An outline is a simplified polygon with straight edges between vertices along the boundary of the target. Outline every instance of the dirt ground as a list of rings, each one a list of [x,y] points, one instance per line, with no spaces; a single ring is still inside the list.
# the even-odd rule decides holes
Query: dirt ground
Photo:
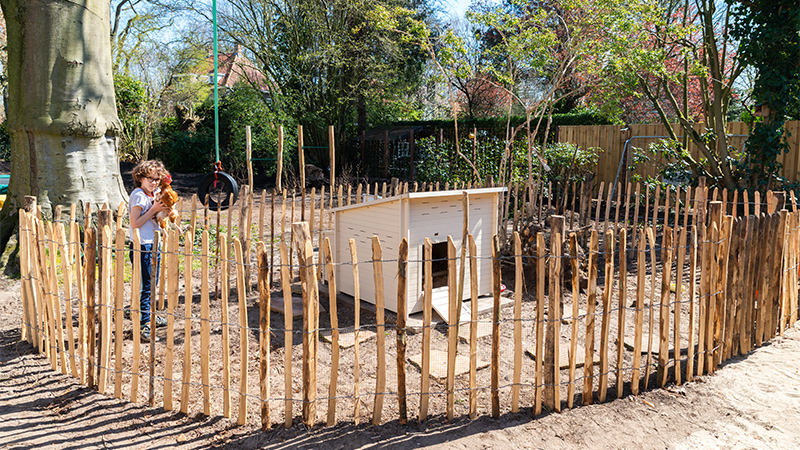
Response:
[[[728,361],[715,375],[697,378],[694,382],[646,392],[638,396],[630,396],[626,378],[626,396],[607,403],[569,409],[531,419],[533,388],[522,388],[520,413],[514,415],[509,409],[511,358],[503,357],[501,367],[501,418],[489,418],[489,389],[482,389],[478,397],[478,419],[469,421],[465,391],[456,402],[455,421],[448,423],[444,417],[444,395],[431,395],[431,418],[423,424],[413,418],[408,426],[398,422],[396,396],[386,397],[383,426],[368,426],[372,397],[361,397],[361,425],[353,424],[352,374],[352,349],[342,351],[337,426],[325,427],[322,422],[310,430],[299,424],[299,403],[294,406],[295,426],[287,430],[277,424],[283,420],[283,402],[272,401],[272,430],[264,432],[257,429],[259,409],[256,398],[249,402],[247,426],[236,426],[237,395],[233,395],[233,419],[220,418],[220,391],[212,390],[212,417],[200,415],[196,401],[201,395],[199,388],[192,388],[190,415],[120,401],[82,386],[73,379],[50,370],[49,360],[34,354],[28,345],[18,343],[21,312],[18,280],[0,279],[0,448],[379,448],[394,447],[491,448],[513,445],[523,448],[676,448],[800,448],[800,325],[746,356]],[[283,393],[283,333],[275,333],[272,345],[272,397]],[[361,363],[362,393],[374,390],[375,356],[374,341],[362,344]],[[320,341],[319,396],[326,396],[330,370],[330,346]],[[250,360],[249,393],[257,396],[257,333],[249,336]],[[239,387],[238,375],[240,335],[232,330],[232,387]],[[294,398],[300,397],[300,335],[294,334]],[[200,176],[175,176],[175,188],[185,199],[191,195],[192,185]],[[526,294],[523,305],[524,334],[531,336],[533,297]],[[176,349],[175,378],[181,374],[183,324],[176,325]],[[408,364],[409,392],[419,391],[419,370]],[[510,307],[502,311],[504,342],[511,342]],[[257,327],[257,308],[254,295],[248,299],[249,327]],[[352,326],[352,311],[340,303],[340,327]],[[237,295],[231,291],[230,323],[238,323]],[[212,325],[212,355],[219,354],[219,326]],[[420,347],[421,334],[409,335],[409,357]],[[532,383],[532,358],[523,365],[523,383]],[[444,334],[435,330],[433,348],[445,351]],[[410,417],[417,417],[419,395],[409,397]],[[396,378],[394,363],[388,365],[387,382],[390,392]],[[394,356],[394,331],[387,336],[387,359]],[[478,386],[488,386],[488,370],[479,371]],[[131,354],[132,346],[129,330],[124,341],[126,358]],[[444,383],[432,380],[431,392],[443,392]],[[479,359],[488,359],[488,345],[479,345]],[[610,374],[609,398],[615,398],[614,374]],[[127,398],[131,375],[125,374],[123,398]],[[199,358],[198,337],[193,337],[193,359]],[[273,327],[284,324],[281,314],[272,314]],[[157,382],[156,406],[162,403],[162,385]],[[362,313],[362,324],[375,323],[368,311]],[[319,401],[318,420],[324,420],[326,405]],[[174,314],[182,318],[184,303],[182,296]],[[211,385],[220,385],[218,369],[212,372]],[[140,383],[140,402],[146,394],[146,377]],[[565,297],[565,315],[571,314],[571,298]],[[330,326],[324,309],[320,327]],[[159,361],[163,361],[163,333],[159,347]],[[174,383],[177,409],[180,383]],[[562,325],[562,336],[569,335],[569,325]],[[219,309],[214,309],[212,320],[219,320]],[[195,295],[193,308],[199,309],[199,297]],[[630,352],[626,352],[625,365],[630,366]],[[463,376],[456,388],[466,388]],[[199,325],[194,325],[193,336],[199,335]],[[303,321],[294,321],[296,331]],[[585,314],[584,296],[580,311]],[[612,322],[611,336],[617,336]],[[629,282],[629,293],[636,285]]]

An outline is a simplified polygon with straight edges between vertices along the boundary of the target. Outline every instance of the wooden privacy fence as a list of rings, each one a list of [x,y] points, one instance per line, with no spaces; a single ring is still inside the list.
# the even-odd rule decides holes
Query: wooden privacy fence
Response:
[[[487,313],[474,296],[463,302],[469,313],[451,325],[433,323],[431,311],[433,254],[429,239],[424,244],[424,311],[417,323],[406,322],[404,310],[395,315],[384,310],[380,294],[373,310],[363,310],[357,290],[354,300],[326,301],[323,279],[331,296],[336,292],[333,265],[348,266],[357,281],[359,266],[372,265],[374,281],[377,292],[397,289],[398,305],[405,305],[405,290],[383,285],[383,270],[397,272],[398,286],[403,286],[408,262],[408,243],[401,239],[398,255],[383,255],[381,237],[372,237],[372,255],[351,254],[344,261],[333,260],[327,238],[318,243],[322,255],[314,254],[313,231],[308,222],[297,222],[277,235],[273,218],[268,240],[262,229],[251,243],[252,219],[231,239],[207,218],[195,234],[196,214],[182,232],[172,229],[161,236],[161,276],[153,285],[153,305],[163,304],[167,330],[153,331],[160,339],[143,345],[138,334],[140,258],[130,256],[120,218],[114,226],[109,209],[98,211],[96,229],[89,224],[81,236],[73,207],[68,221],[47,222],[22,209],[19,228],[23,310],[22,337],[50,360],[51,367],[113,397],[162,404],[164,409],[236,417],[239,425],[259,417],[262,429],[279,422],[290,427],[298,411],[307,427],[315,424],[325,410],[325,423],[425,419],[432,414],[465,415],[515,413],[529,407],[532,414],[615,398],[672,382],[678,384],[714,370],[727,359],[750,351],[797,321],[799,218],[793,193],[792,212],[782,209],[782,194],[766,193],[766,207],[757,193],[754,201],[716,201],[719,193],[702,188],[665,194],[664,207],[644,202],[644,214],[633,216],[627,211],[589,232],[585,251],[577,234],[565,232],[565,217],[551,215],[549,233],[512,233],[512,250],[502,253],[498,236],[492,239],[493,293]],[[446,262],[451,318],[462,309],[456,286],[476,282],[474,240],[468,235],[462,252],[448,236]],[[293,295],[302,297],[302,326],[295,325],[292,314]],[[249,297],[248,264],[257,268],[257,293]],[[276,303],[284,307],[283,323],[271,321],[270,308]],[[513,294],[502,294],[503,276],[513,279]],[[130,323],[124,318],[127,299],[130,305]],[[252,212],[252,197],[243,204]]]
[[[557,134],[558,141],[576,144],[584,148],[599,148],[603,150],[599,155],[596,181],[603,181],[608,184],[615,181],[623,153],[624,142],[628,138],[620,131],[623,126],[617,125],[587,125],[585,126],[559,126]],[[790,152],[778,156],[778,162],[784,165],[780,174],[791,182],[800,181],[800,121],[788,121],[786,125],[786,131],[789,135]],[[627,125],[633,138],[629,145],[645,149],[667,135],[666,127],[660,124],[637,124]],[[741,152],[749,132],[747,124],[743,122],[728,122],[728,131],[731,145]],[[650,162],[637,167],[634,172],[644,177],[651,176],[660,177],[659,167],[668,161],[662,156],[656,155]],[[695,159],[704,157],[690,140],[689,149]],[[680,136],[684,133],[678,124],[671,124],[677,135]],[[694,128],[702,134],[704,124],[698,123]],[[622,172],[620,176],[624,175],[625,167],[622,167]]]

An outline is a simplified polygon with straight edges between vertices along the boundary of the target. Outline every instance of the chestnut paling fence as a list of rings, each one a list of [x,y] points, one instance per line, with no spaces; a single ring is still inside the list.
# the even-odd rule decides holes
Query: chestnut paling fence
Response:
[[[508,245],[495,235],[492,251],[493,294],[489,313],[479,312],[479,299],[470,299],[467,319],[452,325],[432,323],[432,245],[424,245],[424,312],[417,326],[406,322],[406,311],[386,312],[380,300],[369,312],[362,311],[359,298],[325,302],[324,287],[336,293],[333,265],[347,265],[358,281],[358,267],[372,266],[375,278],[356,283],[374,283],[378,291],[398,292],[398,305],[405,305],[404,290],[382,285],[382,271],[396,272],[399,286],[405,283],[408,244],[402,241],[398,255],[383,255],[381,239],[375,235],[371,255],[353,255],[345,261],[334,261],[327,241],[314,234],[325,226],[325,202],[330,208],[337,196],[303,197],[299,209],[307,222],[293,222],[295,201],[276,206],[276,194],[246,197],[239,212],[240,231],[234,236],[230,211],[224,229],[220,213],[193,207],[189,221],[161,235],[161,277],[153,283],[154,305],[163,305],[168,324],[157,342],[142,343],[138,331],[139,257],[130,258],[121,209],[115,225],[107,208],[97,212],[97,228],[90,210],[81,234],[73,206],[69,220],[43,221],[41,214],[20,210],[20,257],[22,277],[22,337],[48,358],[52,368],[104,393],[181,411],[235,417],[240,425],[259,418],[263,429],[279,422],[290,427],[297,413],[308,427],[324,417],[328,426],[340,421],[424,420],[432,414],[477,416],[531,409],[532,414],[616,398],[654,386],[691,381],[693,377],[712,372],[727,359],[751,351],[798,321],[798,214],[793,192],[789,213],[784,193],[756,194],[754,201],[698,188],[645,197],[632,215],[629,206],[633,190],[602,208],[603,190],[595,207],[597,219],[605,208],[605,221],[570,232],[574,212],[590,213],[575,202],[560,215],[549,216],[546,232],[511,231]],[[463,251],[449,237],[446,260],[451,318],[461,309],[456,287],[475,280],[477,258],[473,239],[467,234]],[[506,217],[529,216],[542,209],[542,201],[523,189]],[[302,326],[285,313],[283,323],[271,322],[271,302],[290,310],[299,286],[303,312]],[[514,269],[512,303],[506,307],[500,291],[504,266]],[[252,220],[255,204],[261,204],[259,221]],[[127,304],[134,313],[125,319]]]

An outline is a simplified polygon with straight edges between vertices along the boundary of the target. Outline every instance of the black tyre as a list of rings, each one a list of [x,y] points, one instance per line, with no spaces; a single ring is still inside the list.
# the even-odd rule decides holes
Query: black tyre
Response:
[[[215,173],[207,173],[201,181],[198,188],[197,194],[200,201],[213,211],[220,210],[225,210],[234,204],[238,197],[239,189],[237,183],[228,173],[221,172]],[[209,199],[206,205],[206,198]],[[233,195],[231,203],[231,194]]]

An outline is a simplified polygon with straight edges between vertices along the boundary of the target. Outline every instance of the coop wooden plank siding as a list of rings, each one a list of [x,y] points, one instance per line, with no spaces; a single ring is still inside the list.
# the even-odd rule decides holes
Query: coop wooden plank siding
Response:
[[[389,260],[391,255],[397,255],[400,240],[406,238],[409,243],[408,267],[406,284],[407,312],[411,314],[423,310],[422,269],[422,246],[426,237],[430,237],[433,243],[446,242],[448,235],[452,237],[457,249],[462,245],[463,217],[462,192],[467,192],[469,196],[469,232],[475,237],[478,260],[478,295],[491,294],[491,237],[497,233],[499,195],[506,191],[505,187],[461,190],[410,193],[332,209],[335,225],[330,233],[336,262],[349,261],[348,239],[353,237],[359,254],[370,254],[372,235],[380,236],[383,252]],[[354,291],[352,272],[348,267],[336,266],[336,274],[339,291],[353,296]],[[386,309],[397,313],[397,293],[386,291],[383,296]],[[394,285],[396,281],[396,263],[390,263],[384,272],[384,285]],[[375,304],[375,291],[373,286],[365,284],[361,286],[361,298]],[[371,264],[360,264],[362,279],[369,279],[373,276]],[[471,287],[467,283],[464,287],[463,299],[471,298]]]

